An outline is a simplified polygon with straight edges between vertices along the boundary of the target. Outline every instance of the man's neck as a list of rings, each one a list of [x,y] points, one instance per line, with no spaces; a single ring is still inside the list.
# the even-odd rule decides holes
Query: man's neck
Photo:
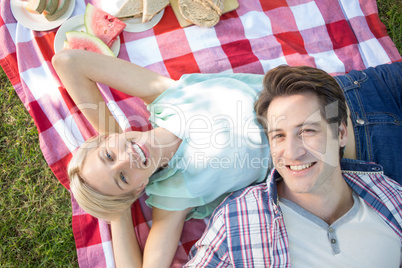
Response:
[[[284,181],[278,182],[278,195],[293,202],[325,221],[330,225],[349,211],[353,205],[352,189],[348,185],[341,175],[335,179],[334,179],[332,184],[322,191],[318,193],[294,193],[287,189]]]

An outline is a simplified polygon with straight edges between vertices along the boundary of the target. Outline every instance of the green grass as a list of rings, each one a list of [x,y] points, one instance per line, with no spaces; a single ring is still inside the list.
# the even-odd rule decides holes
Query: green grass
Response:
[[[13,88],[1,69],[0,98],[0,138],[0,213],[1,217],[0,228],[0,267],[78,267],[74,240],[71,227],[71,205],[68,191],[59,183],[49,168],[42,155],[38,142],[38,133],[33,121],[17,96]]]
[[[387,28],[388,35],[390,36],[397,48],[400,54],[402,55],[402,1],[386,0],[377,0],[377,4],[379,12],[379,16],[381,20]]]
[[[71,208],[69,194],[57,180],[50,170],[41,153],[38,142],[38,133],[32,120],[14,91],[3,71],[1,69],[0,86],[0,212],[1,217],[0,226],[0,267],[78,267],[75,246],[71,226]],[[396,45],[400,53],[402,53],[402,2],[391,0],[378,1],[380,17],[386,26],[389,34]]]

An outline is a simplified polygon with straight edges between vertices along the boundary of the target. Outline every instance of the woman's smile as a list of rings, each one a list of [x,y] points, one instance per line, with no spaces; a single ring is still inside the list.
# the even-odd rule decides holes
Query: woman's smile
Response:
[[[114,134],[110,135],[100,144],[99,148],[89,153],[82,169],[83,176],[87,183],[102,193],[110,195],[117,195],[136,190],[140,185],[147,184],[150,177],[158,167],[154,164],[161,161],[153,161],[152,158],[160,158],[158,151],[149,147],[148,143],[149,135],[141,132],[126,132],[128,133]]]

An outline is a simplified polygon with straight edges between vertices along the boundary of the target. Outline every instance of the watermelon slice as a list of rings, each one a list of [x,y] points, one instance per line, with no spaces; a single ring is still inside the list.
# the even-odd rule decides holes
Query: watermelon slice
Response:
[[[111,56],[115,57],[114,53],[113,53],[107,45],[98,38],[94,36],[84,32],[75,31],[71,31],[66,33],[66,36],[68,44],[63,45],[69,49],[78,49],[90,51]]]
[[[88,2],[86,9],[84,19],[86,30],[86,32],[95,36],[101,39],[107,46],[111,47],[113,43],[117,38],[120,33],[122,32],[126,25],[123,21],[96,7],[89,3]]]

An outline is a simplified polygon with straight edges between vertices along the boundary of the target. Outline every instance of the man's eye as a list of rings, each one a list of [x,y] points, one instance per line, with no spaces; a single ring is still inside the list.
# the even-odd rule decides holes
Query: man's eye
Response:
[[[273,139],[278,139],[283,137],[283,134],[277,134],[273,136],[272,139],[275,140]]]
[[[128,184],[128,183],[123,173],[120,173],[120,178],[124,183]]]
[[[311,129],[302,129],[300,132],[300,134],[312,134],[316,132],[315,130]]]

